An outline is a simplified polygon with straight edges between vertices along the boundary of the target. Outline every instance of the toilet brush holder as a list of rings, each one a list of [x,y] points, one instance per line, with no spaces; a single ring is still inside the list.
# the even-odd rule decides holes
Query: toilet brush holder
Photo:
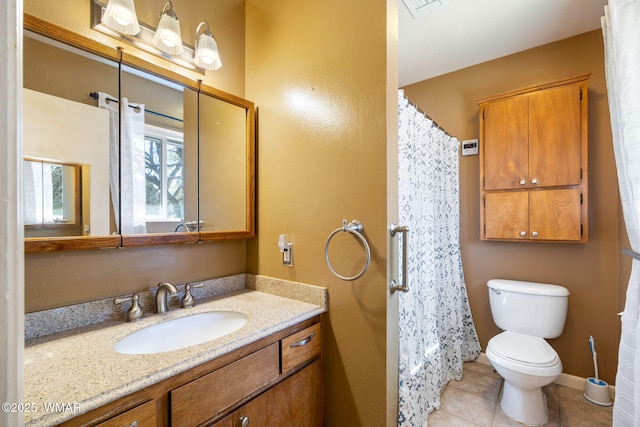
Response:
[[[591,377],[589,377],[586,382],[584,396],[588,401],[597,405],[604,406],[611,406],[612,402],[610,396],[609,385],[605,381]]]

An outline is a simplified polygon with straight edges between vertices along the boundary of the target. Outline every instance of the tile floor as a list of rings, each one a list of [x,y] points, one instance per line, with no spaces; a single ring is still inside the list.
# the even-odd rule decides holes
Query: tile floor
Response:
[[[441,405],[439,410],[430,414],[428,420],[429,427],[494,427],[523,426],[507,416],[499,406],[499,396],[503,380],[491,366],[475,362],[465,363],[462,381],[451,380],[441,396]],[[555,384],[551,384],[543,389],[546,395],[549,409],[549,421],[545,426],[562,427],[610,427],[612,423],[612,407],[602,407],[588,402],[583,396],[583,391]]]

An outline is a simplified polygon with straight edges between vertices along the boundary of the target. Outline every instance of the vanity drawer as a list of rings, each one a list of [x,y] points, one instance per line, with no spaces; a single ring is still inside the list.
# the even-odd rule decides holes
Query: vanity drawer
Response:
[[[171,407],[171,426],[190,426],[197,425],[207,420],[279,376],[279,353],[278,344],[275,343],[267,347],[171,391],[170,395]]]
[[[322,333],[321,324],[318,323],[289,336],[281,340],[281,348],[282,372],[284,373],[312,359],[320,353],[322,349]]]
[[[134,425],[138,427],[157,427],[156,412],[157,401],[153,400],[148,402],[138,406],[95,426],[98,427],[113,427],[132,426]]]

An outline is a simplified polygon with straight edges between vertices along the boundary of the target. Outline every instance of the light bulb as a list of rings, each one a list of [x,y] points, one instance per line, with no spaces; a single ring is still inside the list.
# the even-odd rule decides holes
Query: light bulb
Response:
[[[105,10],[101,19],[101,22],[108,27],[125,34],[134,35],[141,31],[138,21],[133,0],[109,0]]]

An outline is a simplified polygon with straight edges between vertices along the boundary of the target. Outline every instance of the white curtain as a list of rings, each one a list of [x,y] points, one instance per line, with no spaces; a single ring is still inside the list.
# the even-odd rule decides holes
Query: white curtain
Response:
[[[25,224],[31,225],[36,224],[49,224],[54,222],[53,209],[53,187],[51,166],[39,161],[23,161],[23,215]]]
[[[43,224],[42,205],[42,162],[23,161],[23,215],[25,224]]]
[[[428,413],[439,407],[441,393],[449,379],[461,379],[464,361],[474,360],[480,352],[480,346],[471,314],[463,274],[459,241],[459,189],[458,140],[446,134],[406,99],[402,90],[398,92],[399,111],[399,169],[400,223],[409,226],[408,249],[408,293],[400,295],[399,336],[400,343],[399,366],[399,426],[426,426]]]
[[[116,220],[116,225],[121,234],[146,234],[146,224],[145,220],[146,202],[145,147],[144,133],[145,129],[144,114],[144,104],[130,104],[127,98],[122,98],[122,102],[118,103],[113,101],[115,98],[108,94],[99,92],[98,106],[110,111],[110,183],[111,199]],[[118,119],[118,110],[122,113],[122,138],[119,142]],[[118,195],[119,179],[121,191]],[[121,152],[120,159],[118,155],[120,148]],[[118,223],[120,216],[122,224]]]
[[[632,249],[640,252],[640,27],[640,0],[610,0],[602,20],[605,48],[605,68],[614,147],[624,219]],[[639,326],[640,290],[640,261],[634,260],[627,290],[625,307],[622,317],[622,330],[616,379],[616,394],[613,415],[614,426],[640,426],[640,330]]]

